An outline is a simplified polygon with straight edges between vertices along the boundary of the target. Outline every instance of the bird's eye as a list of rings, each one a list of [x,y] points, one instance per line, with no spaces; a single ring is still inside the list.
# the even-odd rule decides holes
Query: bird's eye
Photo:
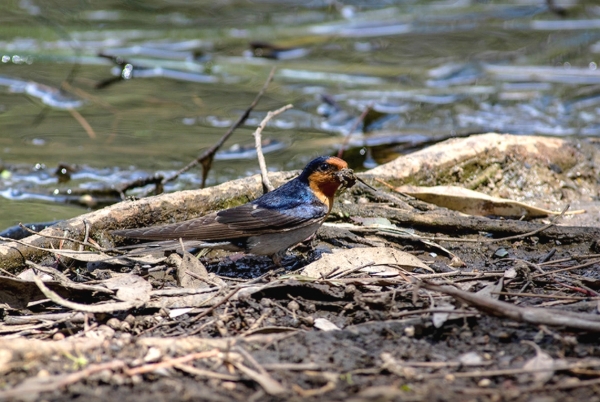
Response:
[[[325,163],[323,163],[319,165],[318,170],[321,172],[327,172],[329,169],[329,164]]]

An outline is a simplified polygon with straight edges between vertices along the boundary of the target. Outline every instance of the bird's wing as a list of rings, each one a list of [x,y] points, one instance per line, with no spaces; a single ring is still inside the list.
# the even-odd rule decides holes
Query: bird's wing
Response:
[[[153,240],[176,239],[188,239],[214,241],[241,238],[260,234],[281,232],[302,227],[323,220],[327,213],[327,207],[319,204],[306,204],[294,205],[288,208],[262,208],[256,204],[250,203],[201,217],[179,223],[147,228],[119,230],[112,233],[120,236]]]

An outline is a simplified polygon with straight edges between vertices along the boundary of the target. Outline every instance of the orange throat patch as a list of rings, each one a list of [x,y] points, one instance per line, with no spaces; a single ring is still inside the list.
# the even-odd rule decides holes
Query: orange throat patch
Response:
[[[309,183],[310,187],[317,198],[325,204],[330,212],[333,205],[335,193],[341,184],[329,174],[318,172],[313,172],[309,177]]]

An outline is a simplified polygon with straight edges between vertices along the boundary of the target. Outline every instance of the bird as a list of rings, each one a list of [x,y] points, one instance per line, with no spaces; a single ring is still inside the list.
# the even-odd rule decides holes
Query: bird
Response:
[[[242,251],[249,254],[270,256],[276,265],[280,267],[283,258],[289,248],[313,236],[331,212],[335,195],[338,189],[352,187],[358,179],[345,160],[332,156],[321,156],[309,162],[298,176],[274,190],[248,203],[178,223],[141,228],[114,230],[111,234],[128,238],[162,241],[171,241],[173,245],[185,241],[194,241],[193,247],[222,249],[229,251]],[[186,246],[193,244],[186,242]]]

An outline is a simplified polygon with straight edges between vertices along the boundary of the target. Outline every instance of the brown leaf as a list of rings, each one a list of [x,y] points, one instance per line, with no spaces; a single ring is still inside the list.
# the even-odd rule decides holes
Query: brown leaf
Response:
[[[467,214],[479,216],[497,216],[519,218],[523,216],[527,218],[544,217],[550,215],[557,215],[561,213],[536,207],[516,201],[490,196],[486,194],[455,186],[445,186],[423,187],[406,185],[394,189],[398,192],[403,193],[433,204],[453,210],[459,211]],[[581,213],[581,211],[571,211],[567,214]]]
[[[116,298],[122,301],[139,302],[148,302],[150,299],[150,292],[152,289],[152,285],[142,278],[136,275],[126,274],[122,275],[119,275],[104,281],[103,284],[109,289],[116,290]]]
[[[387,247],[374,247],[372,248],[358,248],[343,250],[329,254],[325,254],[319,260],[312,263],[307,266],[301,271],[301,275],[317,278],[323,278],[327,277],[338,278],[351,271],[367,272],[372,275],[381,275],[398,276],[398,272],[402,269],[411,271],[415,268],[421,268],[431,272],[431,269],[419,259],[411,254]]]
[[[534,382],[543,384],[549,381],[553,377],[554,373],[555,363],[553,358],[542,350],[538,345],[530,341],[521,341],[535,348],[536,356],[529,360],[524,364],[523,368],[532,371],[532,375]]]
[[[185,288],[200,288],[209,286],[207,282],[197,278],[197,277],[208,279],[208,272],[204,265],[195,257],[190,252],[184,252],[183,259],[176,254],[172,254],[168,259],[175,259],[175,264],[177,268],[176,273],[178,285]]]

